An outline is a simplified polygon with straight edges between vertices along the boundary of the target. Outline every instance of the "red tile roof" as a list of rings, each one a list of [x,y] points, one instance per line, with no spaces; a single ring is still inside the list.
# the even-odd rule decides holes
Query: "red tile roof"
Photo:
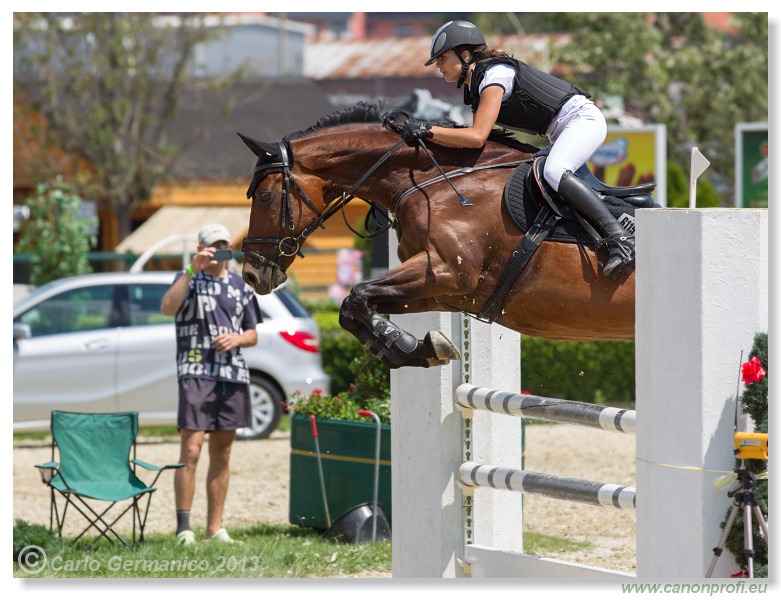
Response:
[[[355,41],[344,40],[309,42],[305,45],[304,60],[304,76],[317,80],[332,79],[362,79],[402,77],[430,78],[439,76],[434,66],[425,67],[423,64],[430,55],[430,37],[359,40]],[[569,34],[533,34],[525,36],[511,35],[486,37],[489,46],[502,49],[519,59],[543,70],[552,70],[547,57],[550,45],[560,45],[570,40]]]

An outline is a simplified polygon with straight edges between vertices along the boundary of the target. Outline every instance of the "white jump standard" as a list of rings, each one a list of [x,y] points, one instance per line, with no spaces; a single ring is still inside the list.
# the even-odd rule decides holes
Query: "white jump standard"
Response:
[[[520,335],[504,328],[448,313],[405,314],[398,320],[407,330],[419,333],[439,329],[461,348],[462,361],[424,370],[400,369],[391,372],[392,419],[393,577],[410,578],[538,578],[690,580],[704,578],[722,531],[719,527],[732,502],[714,482],[734,467],[735,368],[742,353],[750,352],[756,332],[768,331],[768,210],[740,209],[655,209],[636,212],[637,232],[635,332],[636,412],[521,394]],[[522,552],[523,493],[629,511],[637,510],[636,573],[625,573],[528,555]],[[528,472],[521,469],[521,418],[573,424],[636,436],[636,488]],[[738,566],[726,552],[713,575],[728,578]]]

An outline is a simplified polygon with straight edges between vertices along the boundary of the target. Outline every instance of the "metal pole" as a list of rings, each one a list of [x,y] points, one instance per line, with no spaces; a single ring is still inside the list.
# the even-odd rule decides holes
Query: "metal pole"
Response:
[[[322,467],[322,463],[320,450],[315,415],[310,415],[310,421],[315,445],[320,484],[326,517],[327,525],[328,529],[331,529],[332,523],[331,524],[330,512],[328,506],[327,497],[324,480],[324,475]]]
[[[377,521],[378,503],[379,471],[381,439],[381,422],[379,416],[374,412],[366,410],[359,410],[359,416],[370,416],[375,420],[376,424],[375,463],[374,471],[373,494],[372,527],[372,543],[376,542]]]

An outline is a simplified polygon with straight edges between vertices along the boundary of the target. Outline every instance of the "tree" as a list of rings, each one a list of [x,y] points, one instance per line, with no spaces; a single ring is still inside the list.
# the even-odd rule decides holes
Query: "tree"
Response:
[[[47,149],[58,144],[75,163],[80,160],[82,167],[74,165],[69,171],[76,174],[74,182],[85,196],[95,197],[102,206],[115,214],[118,222],[117,238],[121,240],[130,233],[132,211],[139,203],[148,199],[156,185],[165,178],[182,149],[172,142],[172,128],[193,48],[217,35],[216,28],[207,26],[204,14],[190,13],[162,18],[150,13],[20,13],[15,13],[14,93],[24,95],[44,114],[48,126]],[[15,113],[15,131],[20,133]],[[82,168],[85,160],[90,169]]]
[[[555,61],[569,65],[585,75],[585,80],[578,81],[597,98],[613,95],[624,97],[628,111],[651,123],[667,124],[669,158],[688,169],[690,148],[696,144],[711,163],[710,172],[715,181],[725,186],[734,180],[734,127],[737,122],[768,121],[768,18],[766,13],[733,13],[731,31],[723,32],[708,26],[700,13],[568,13],[561,16],[561,27],[572,33],[572,42],[551,52]]]
[[[42,183],[38,185],[35,194],[27,199],[25,203],[30,208],[30,217],[24,226],[18,245],[18,251],[33,254],[30,283],[39,286],[59,278],[92,272],[86,256],[95,242],[95,237],[89,231],[97,226],[97,220],[79,217],[78,212],[83,200],[58,176],[52,183]]]

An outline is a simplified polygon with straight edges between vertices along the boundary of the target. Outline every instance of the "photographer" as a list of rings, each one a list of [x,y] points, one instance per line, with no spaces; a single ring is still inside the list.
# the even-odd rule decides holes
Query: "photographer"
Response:
[[[202,228],[198,235],[198,252],[186,269],[178,273],[161,303],[162,314],[174,315],[177,334],[177,360],[179,391],[178,425],[181,439],[180,460],[185,466],[177,470],[174,479],[177,520],[176,543],[186,545],[195,543],[195,536],[190,527],[189,518],[195,487],[196,470],[206,432],[209,433],[209,466],[207,476],[207,524],[205,539],[229,543],[234,542],[222,525],[223,512],[229,483],[229,461],[236,430],[251,425],[251,407],[249,393],[249,374],[239,348],[254,346],[257,342],[256,325],[261,321],[260,310],[254,293],[237,274],[228,271],[227,262],[231,257],[230,234],[222,224],[210,224]]]

